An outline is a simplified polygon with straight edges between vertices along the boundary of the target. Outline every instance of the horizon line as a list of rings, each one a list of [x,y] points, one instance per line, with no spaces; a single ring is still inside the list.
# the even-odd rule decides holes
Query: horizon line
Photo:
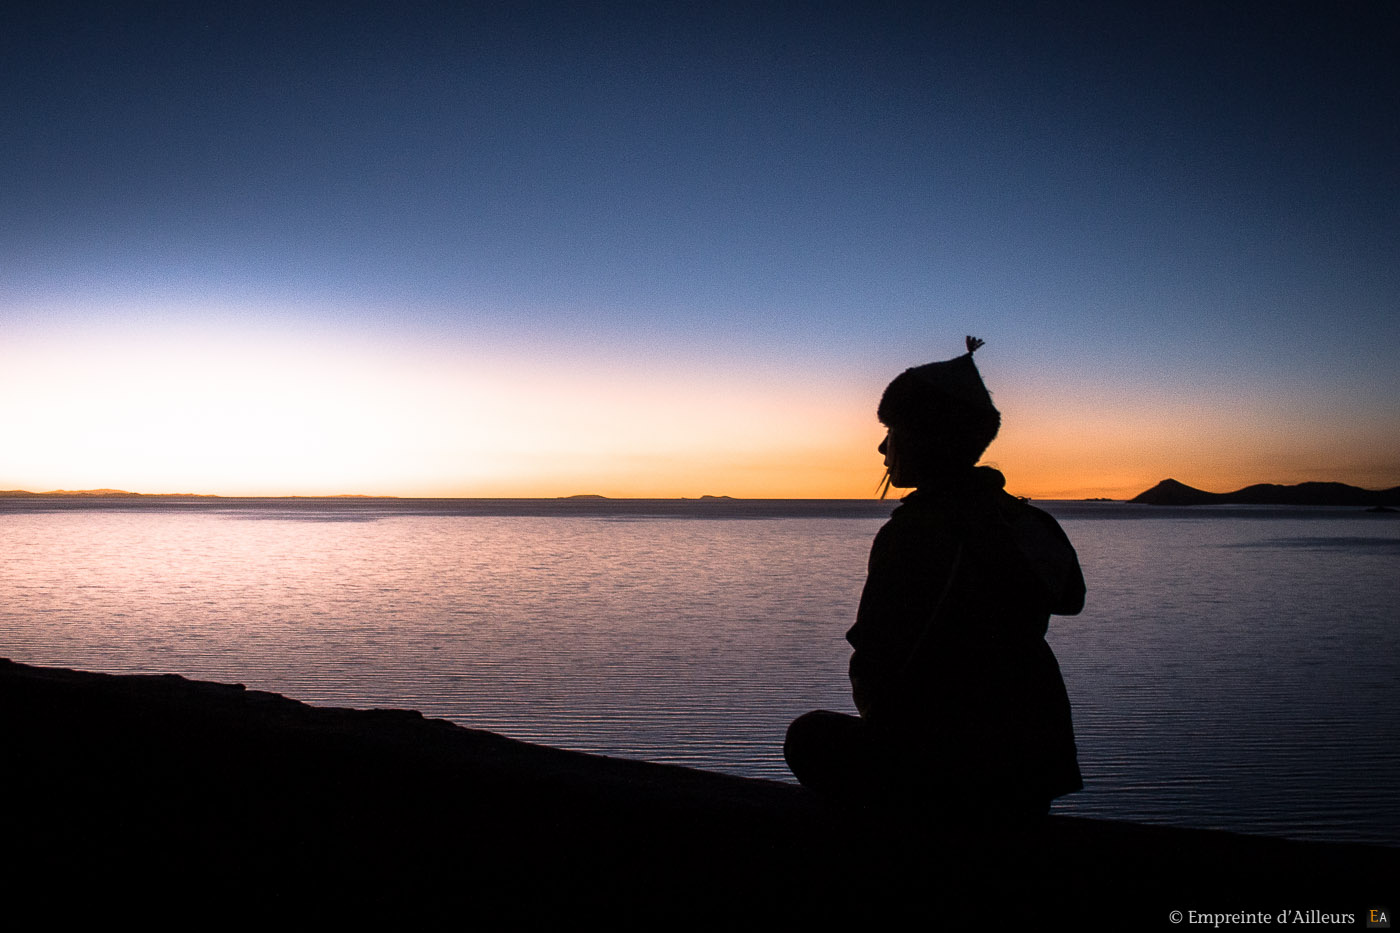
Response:
[[[331,500],[396,500],[563,501],[571,500],[648,501],[881,501],[885,498],[873,495],[857,497],[782,496],[743,497],[724,494],[704,494],[697,496],[622,496],[587,493],[547,496],[416,495],[349,493],[326,494],[227,494],[198,492],[138,492],[107,487],[89,489],[36,491],[21,489],[0,489],[0,498],[139,498]],[[1171,483],[1214,495],[1226,495],[1259,486],[1290,488],[1311,485],[1345,486],[1363,491],[1381,493],[1400,489],[1400,485],[1371,489],[1337,481],[1313,480],[1290,484],[1265,482],[1253,483],[1218,494],[1168,477],[1136,494],[1148,492],[1164,484]],[[1020,498],[1043,501],[1130,501],[1134,496],[1123,497],[1098,495],[1069,497],[1041,496]],[[898,502],[900,497],[891,497],[891,501]]]

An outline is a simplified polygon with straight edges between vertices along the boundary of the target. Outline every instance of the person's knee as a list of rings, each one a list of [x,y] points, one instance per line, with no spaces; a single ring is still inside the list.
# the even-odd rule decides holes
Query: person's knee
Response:
[[[856,735],[861,729],[861,721],[856,717],[827,710],[816,710],[800,716],[788,726],[783,748],[784,758],[793,774],[806,786],[815,786],[827,783],[827,774],[834,769],[840,770],[840,763],[851,756]]]
[[[784,745],[784,755],[788,756],[790,750],[800,750],[811,747],[814,743],[825,744],[833,733],[841,729],[843,720],[854,718],[827,710],[816,710],[804,714],[792,722],[787,729]]]
[[[802,715],[788,725],[783,746],[783,754],[785,760],[794,774],[798,774],[798,766],[794,764],[795,758],[799,763],[803,757],[803,750],[809,746],[811,734],[814,730],[813,725],[814,718],[822,711],[813,711]]]
[[[821,710],[815,710],[802,715],[789,724],[786,734],[785,747],[796,740],[800,744],[806,736],[819,729],[821,723],[829,711]]]

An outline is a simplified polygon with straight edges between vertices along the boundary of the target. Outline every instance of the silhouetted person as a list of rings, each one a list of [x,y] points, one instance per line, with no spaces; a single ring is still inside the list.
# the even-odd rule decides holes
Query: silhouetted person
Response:
[[[889,434],[880,446],[888,472],[885,487],[915,488],[876,536],[856,621],[846,637],[854,649],[849,672],[859,717],[822,710],[803,715],[789,727],[784,753],[791,770],[805,786],[852,805],[916,809],[955,821],[995,821],[1043,816],[1054,798],[1081,789],[1068,698],[1055,657],[1044,639],[1050,614],[1078,614],[1086,591],[1075,551],[1054,518],[1005,492],[1002,473],[975,464],[1000,427],[1000,419],[971,356],[982,342],[968,336],[966,355],[906,370],[886,388],[877,411]]]

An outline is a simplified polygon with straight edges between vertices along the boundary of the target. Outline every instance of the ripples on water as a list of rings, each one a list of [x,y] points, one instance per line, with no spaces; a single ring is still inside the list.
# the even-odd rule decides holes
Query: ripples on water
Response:
[[[891,505],[878,503],[600,502],[463,504],[384,501],[46,505],[29,500],[0,500],[0,652],[21,661],[117,672],[168,672],[241,683],[321,704],[405,707],[536,742],[786,780],[780,746],[787,722],[812,707],[850,710],[843,635],[854,616],[870,541]],[[1328,509],[1141,509],[1114,503],[1050,503],[1080,552],[1089,586],[1089,605],[1079,617],[1053,619],[1050,637],[1071,693],[1086,791],[1057,803],[1060,812],[1308,837],[1400,843],[1400,636],[1394,609],[1400,526],[1388,517]]]

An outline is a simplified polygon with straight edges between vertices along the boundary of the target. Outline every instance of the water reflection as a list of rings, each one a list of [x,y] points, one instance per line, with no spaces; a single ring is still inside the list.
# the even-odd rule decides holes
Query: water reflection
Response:
[[[744,517],[732,510],[723,522],[658,516],[420,514],[358,504],[354,521],[304,520],[299,510],[234,521],[250,508],[0,510],[0,646],[16,660],[119,672],[173,672],[274,690],[311,702],[358,706],[409,706],[468,725],[568,747],[787,779],[779,751],[784,727],[796,714],[814,708],[848,709],[843,633],[853,618],[869,544],[883,517]],[[1078,547],[1090,590],[1085,614],[1053,623],[1049,637],[1068,681],[1088,789],[1059,803],[1062,812],[1400,845],[1400,628],[1393,624],[1396,523],[1352,514],[1204,518],[1154,509],[1151,521],[1122,520],[1117,504],[1050,505]]]

